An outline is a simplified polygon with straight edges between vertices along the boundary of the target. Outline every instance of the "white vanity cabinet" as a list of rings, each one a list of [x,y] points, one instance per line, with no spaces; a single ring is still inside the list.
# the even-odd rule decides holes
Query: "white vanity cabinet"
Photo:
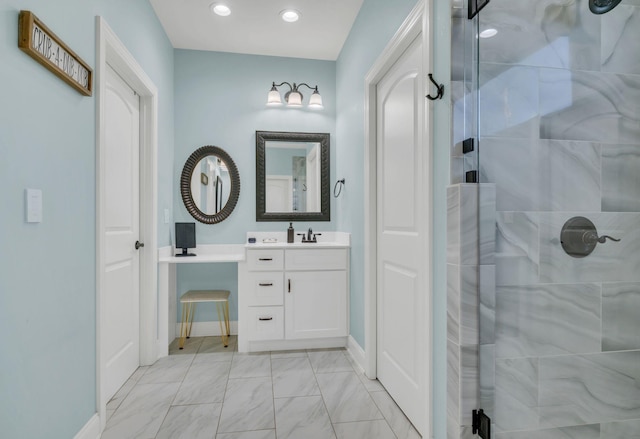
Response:
[[[309,246],[284,245],[271,248],[259,247],[246,249],[246,263],[239,264],[239,351],[293,349],[345,346],[348,333],[348,313],[349,249],[343,247],[333,248],[325,246],[313,247]]]

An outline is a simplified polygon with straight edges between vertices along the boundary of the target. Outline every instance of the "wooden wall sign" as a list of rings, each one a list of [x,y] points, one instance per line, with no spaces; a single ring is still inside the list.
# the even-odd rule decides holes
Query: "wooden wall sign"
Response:
[[[19,15],[18,47],[82,94],[88,96],[92,96],[92,88],[93,72],[89,65],[76,54],[30,11],[22,10]]]

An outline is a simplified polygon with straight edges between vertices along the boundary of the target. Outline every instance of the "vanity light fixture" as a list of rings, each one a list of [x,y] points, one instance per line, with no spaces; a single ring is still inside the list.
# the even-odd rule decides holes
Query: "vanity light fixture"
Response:
[[[211,11],[217,15],[222,16],[228,16],[232,13],[231,12],[230,8],[226,5],[222,3],[212,3],[210,6]]]
[[[303,94],[298,89],[303,86],[304,86],[314,91],[313,92],[309,99],[308,108],[317,109],[322,109],[323,107],[322,98],[318,91],[318,86],[312,87],[305,83],[296,84],[296,83],[291,84],[287,82],[283,82],[279,84],[273,82],[272,87],[268,94],[267,106],[277,106],[282,105],[281,95],[277,87],[280,87],[286,84],[291,89],[285,93],[284,97],[288,107],[302,107]]]

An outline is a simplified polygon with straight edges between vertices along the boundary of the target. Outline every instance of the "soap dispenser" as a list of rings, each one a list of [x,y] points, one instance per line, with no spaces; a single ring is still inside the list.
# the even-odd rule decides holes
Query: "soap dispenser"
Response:
[[[293,243],[294,241],[294,229],[292,225],[292,223],[290,223],[290,225],[287,231],[287,242],[289,243]]]

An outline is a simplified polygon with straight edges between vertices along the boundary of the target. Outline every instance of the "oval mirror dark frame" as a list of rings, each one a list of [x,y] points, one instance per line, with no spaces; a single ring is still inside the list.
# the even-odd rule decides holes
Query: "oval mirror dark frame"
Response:
[[[226,219],[233,211],[239,199],[240,187],[240,179],[238,170],[234,162],[228,154],[222,149],[216,146],[208,145],[200,148],[193,152],[186,162],[183,169],[180,180],[180,188],[182,199],[187,210],[193,218],[202,223],[209,224],[216,224]],[[191,183],[192,175],[197,165],[201,160],[210,155],[214,155],[220,158],[226,164],[231,182],[231,188],[228,201],[220,211],[212,215],[207,214],[201,211],[197,206],[193,198],[191,190]]]
[[[281,132],[256,131],[256,221],[330,221],[330,171],[329,167],[330,141],[330,133]],[[320,212],[266,212],[266,190],[265,186],[266,168],[266,141],[298,142],[309,143],[320,143]]]

